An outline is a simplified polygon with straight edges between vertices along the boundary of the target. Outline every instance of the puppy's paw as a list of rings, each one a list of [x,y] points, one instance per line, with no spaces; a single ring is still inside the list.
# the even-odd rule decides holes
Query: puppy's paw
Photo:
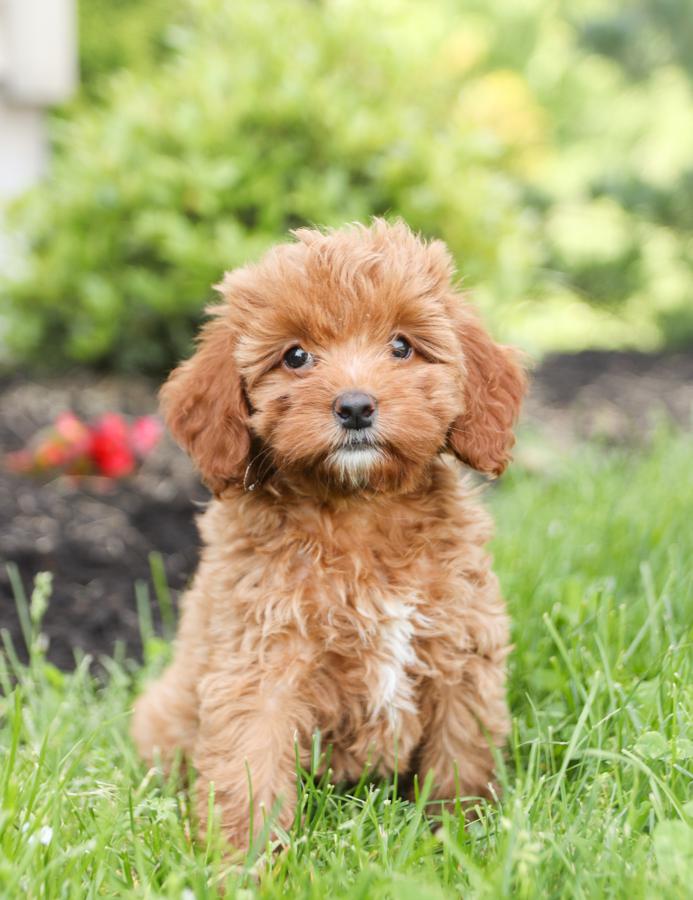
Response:
[[[190,707],[183,704],[180,697],[176,698],[172,696],[171,685],[163,679],[150,685],[134,705],[131,727],[131,736],[140,755],[149,766],[159,761],[167,770],[178,756],[189,753],[194,739],[196,720],[190,711]]]

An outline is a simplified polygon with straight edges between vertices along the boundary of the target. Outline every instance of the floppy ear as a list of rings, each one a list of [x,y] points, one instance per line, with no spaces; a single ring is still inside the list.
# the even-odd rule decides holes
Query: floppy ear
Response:
[[[526,390],[526,376],[512,348],[499,345],[493,341],[472,310],[460,304],[458,297],[455,312],[458,336],[463,352],[465,373],[464,382],[464,412],[454,423],[448,439],[449,446],[461,460],[482,473],[495,476],[501,475],[512,458],[510,452],[514,443],[513,426],[519,413],[521,402]]]
[[[161,408],[168,426],[174,438],[191,456],[207,485],[214,494],[219,494],[230,481],[242,480],[250,447],[250,437],[247,426],[248,412],[239,375],[233,355],[235,340],[230,325],[223,317],[225,310],[222,306],[209,310],[215,318],[201,329],[196,353],[173,371],[160,391]]]

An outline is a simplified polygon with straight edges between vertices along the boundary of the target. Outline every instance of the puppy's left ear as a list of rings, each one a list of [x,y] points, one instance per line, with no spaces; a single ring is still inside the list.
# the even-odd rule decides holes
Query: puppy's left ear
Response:
[[[525,373],[513,349],[495,343],[472,310],[455,297],[454,315],[458,337],[462,347],[464,366],[464,411],[454,423],[448,438],[448,444],[458,458],[475,469],[487,475],[498,476],[505,470],[511,459],[511,450],[515,441],[513,430],[527,386]]]
[[[160,391],[161,406],[167,424],[174,438],[189,454],[199,469],[204,481],[214,494],[219,494],[231,481],[242,481],[250,448],[250,437],[247,423],[249,415],[238,370],[233,355],[236,340],[222,305],[209,310],[215,317],[202,328],[196,353],[173,371]]]

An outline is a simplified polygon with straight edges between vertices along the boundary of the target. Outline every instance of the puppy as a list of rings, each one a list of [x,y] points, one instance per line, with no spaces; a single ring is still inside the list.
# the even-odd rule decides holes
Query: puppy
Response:
[[[452,262],[443,242],[425,243],[404,225],[376,220],[371,227],[354,226],[334,231],[296,230],[295,242],[273,247],[259,263],[228,273],[219,288],[224,302],[210,309],[195,355],[172,372],[160,395],[170,432],[192,457],[214,496],[199,522],[204,548],[193,584],[185,596],[172,664],[136,703],[132,731],[142,757],[169,759],[179,748],[197,769],[200,820],[205,822],[211,783],[225,833],[233,845],[244,848],[263,825],[263,815],[274,809],[280,826],[289,827],[295,812],[295,747],[306,765],[316,729],[330,746],[334,780],[357,780],[366,766],[383,775],[433,772],[434,797],[489,796],[494,769],[492,746],[501,746],[510,726],[504,688],[509,622],[485,548],[492,526],[467,478],[460,478],[453,456],[485,475],[499,476],[507,466],[526,378],[512,351],[494,343],[451,283]]]

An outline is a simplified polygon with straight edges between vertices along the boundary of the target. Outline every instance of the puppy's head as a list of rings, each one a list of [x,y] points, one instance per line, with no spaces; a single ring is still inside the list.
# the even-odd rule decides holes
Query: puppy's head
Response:
[[[295,232],[296,242],[272,248],[259,263],[229,273],[219,287],[225,302],[211,309],[212,319],[203,329],[196,354],[176,369],[162,389],[162,404],[172,433],[193,458],[210,488],[217,494],[229,483],[242,483],[253,465],[259,474],[272,472],[282,479],[334,490],[410,490],[417,485],[435,455],[447,449],[483,474],[498,475],[505,469],[514,440],[512,431],[526,383],[512,350],[495,344],[451,284],[452,262],[442,242],[424,243],[403,224],[390,225],[377,219],[370,228],[356,226],[325,233],[304,228]]]

